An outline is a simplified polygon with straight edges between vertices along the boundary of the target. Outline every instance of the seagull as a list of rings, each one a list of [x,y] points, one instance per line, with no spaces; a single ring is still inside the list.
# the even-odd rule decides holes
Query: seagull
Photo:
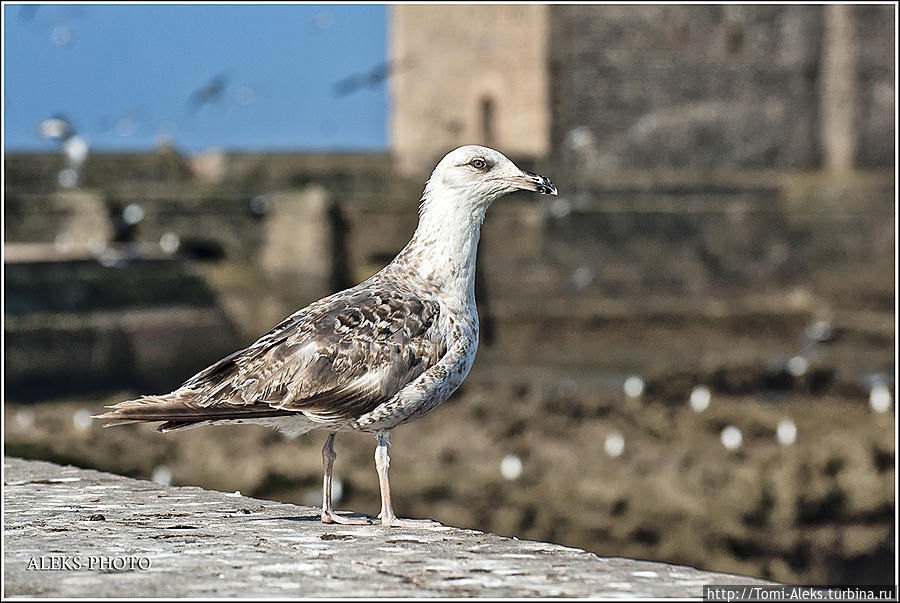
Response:
[[[389,61],[378,64],[368,72],[353,74],[342,79],[333,85],[334,94],[339,97],[346,96],[363,88],[376,86],[390,77],[411,66],[413,62],[407,58],[401,61]]]
[[[106,407],[112,409],[96,418],[113,420],[105,427],[134,422],[161,422],[156,430],[166,432],[213,424],[259,424],[276,428],[292,438],[317,428],[329,432],[322,451],[324,469],[322,523],[369,524],[370,518],[338,514],[333,508],[331,492],[335,434],[347,431],[368,432],[376,438],[375,464],[381,492],[380,522],[382,526],[416,528],[442,525],[431,520],[398,518],[393,509],[388,476],[390,435],[396,427],[422,417],[447,400],[462,383],[473,365],[479,338],[479,327],[475,296],[476,251],[486,210],[496,199],[520,189],[556,196],[558,190],[548,178],[522,170],[497,150],[469,144],[451,151],[438,163],[427,182],[420,203],[418,225],[410,241],[388,265],[364,282],[315,302],[291,315],[248,347],[231,354],[187,380],[181,387],[166,395],[151,395]]]
[[[193,92],[187,100],[187,104],[189,108],[196,110],[212,102],[221,102],[225,89],[228,83],[228,76],[224,73],[218,73],[209,80]]]

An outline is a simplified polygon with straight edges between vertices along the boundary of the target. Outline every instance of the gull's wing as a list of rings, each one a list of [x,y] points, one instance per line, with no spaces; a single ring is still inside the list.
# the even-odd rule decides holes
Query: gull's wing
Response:
[[[282,416],[301,412],[314,420],[331,423],[354,420],[390,399],[402,388],[440,360],[447,351],[446,341],[436,332],[440,310],[436,302],[421,299],[398,288],[382,284],[356,287],[321,300],[289,317],[250,346],[223,359],[188,380],[177,390],[165,396],[151,396],[113,406],[113,411],[101,416],[123,422],[165,420],[162,429],[177,428],[201,421]]]

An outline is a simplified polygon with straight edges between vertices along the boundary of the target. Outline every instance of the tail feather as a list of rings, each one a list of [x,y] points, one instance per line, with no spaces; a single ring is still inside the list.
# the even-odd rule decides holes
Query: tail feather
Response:
[[[188,392],[177,390],[172,393],[160,396],[146,396],[133,400],[121,402],[107,407],[110,411],[92,417],[111,421],[102,427],[109,427],[132,423],[164,421],[157,429],[161,431],[168,431],[210,421],[262,418],[292,415],[297,413],[280,409],[276,409],[266,404],[199,404],[195,396]]]

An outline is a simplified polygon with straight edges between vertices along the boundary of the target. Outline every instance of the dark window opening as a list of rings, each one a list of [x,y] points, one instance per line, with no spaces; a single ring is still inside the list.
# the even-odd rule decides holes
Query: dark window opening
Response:
[[[493,146],[495,143],[495,128],[494,121],[495,109],[493,99],[489,97],[482,97],[480,105],[481,129],[481,135],[483,142],[486,146]]]

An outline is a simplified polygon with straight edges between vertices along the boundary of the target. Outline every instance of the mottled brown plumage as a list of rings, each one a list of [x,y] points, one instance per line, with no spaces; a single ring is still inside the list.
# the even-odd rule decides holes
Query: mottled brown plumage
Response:
[[[164,431],[186,427],[199,422],[288,416],[300,411],[325,423],[348,424],[388,401],[404,386],[420,375],[444,356],[447,346],[434,329],[440,309],[435,302],[421,299],[382,279],[374,279],[357,287],[328,297],[292,315],[250,346],[225,358],[191,378],[177,390],[166,396],[151,396],[114,406],[115,411],[104,416],[116,417],[116,411],[127,420],[167,420],[157,428]],[[375,382],[368,377],[374,369],[382,374]]]

